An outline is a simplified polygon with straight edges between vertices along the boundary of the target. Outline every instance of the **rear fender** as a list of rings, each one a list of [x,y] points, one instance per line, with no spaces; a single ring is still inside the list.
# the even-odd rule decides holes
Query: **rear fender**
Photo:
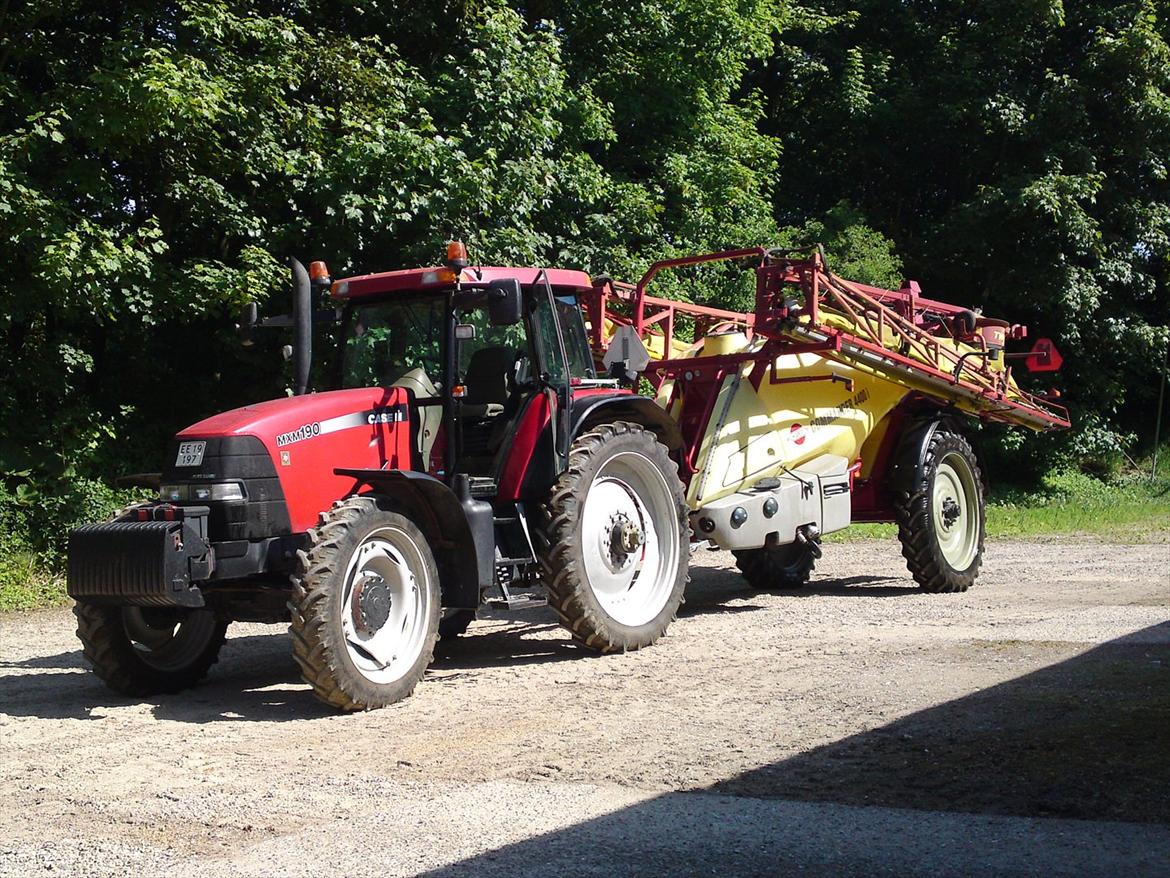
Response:
[[[639,424],[654,433],[660,442],[673,452],[679,450],[684,442],[681,431],[674,419],[650,398],[631,394],[617,394],[610,396],[593,396],[574,401],[571,423],[573,440],[597,424],[625,421]]]
[[[426,473],[398,470],[366,470],[337,468],[334,473],[356,479],[355,493],[363,493],[360,488],[367,487],[416,523],[428,539],[439,571],[443,606],[472,609],[478,607],[482,590],[493,582],[495,556],[493,516],[490,504],[472,499],[467,491],[462,499],[444,483]]]

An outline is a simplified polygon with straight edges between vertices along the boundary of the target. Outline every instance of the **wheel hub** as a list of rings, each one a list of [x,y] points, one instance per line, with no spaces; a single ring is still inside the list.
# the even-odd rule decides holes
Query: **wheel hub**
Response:
[[[961,513],[961,508],[954,498],[948,497],[944,499],[942,506],[942,516],[944,527],[950,529],[960,517]]]
[[[640,526],[623,513],[615,513],[610,520],[608,530],[608,540],[611,559],[615,565],[619,567],[624,566],[630,556],[645,544],[645,535]]]
[[[380,576],[368,575],[357,582],[352,590],[351,607],[354,626],[356,630],[368,636],[372,635],[382,628],[390,616],[393,603],[391,588]]]

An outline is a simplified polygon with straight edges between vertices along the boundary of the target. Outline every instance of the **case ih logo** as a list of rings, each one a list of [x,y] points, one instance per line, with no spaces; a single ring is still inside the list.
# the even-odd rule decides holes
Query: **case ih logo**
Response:
[[[287,433],[279,434],[276,438],[276,443],[278,447],[292,444],[299,441],[317,436],[321,433],[321,426],[319,422],[312,423],[303,425],[296,430]]]
[[[406,412],[399,407],[388,409],[377,409],[373,411],[368,415],[366,420],[369,425],[381,424],[401,422],[406,420]]]

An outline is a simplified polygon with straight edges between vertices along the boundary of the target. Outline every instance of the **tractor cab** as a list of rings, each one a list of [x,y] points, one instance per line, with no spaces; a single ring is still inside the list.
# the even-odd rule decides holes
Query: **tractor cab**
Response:
[[[341,307],[341,331],[333,378],[336,388],[403,388],[410,398],[413,468],[450,483],[458,473],[468,475],[475,496],[496,496],[512,440],[529,414],[559,412],[563,421],[571,409],[574,392],[590,388],[618,389],[616,380],[597,378],[578,296],[592,288],[589,276],[577,271],[462,266],[454,257],[447,266],[375,274],[341,280],[331,285],[333,299]]]

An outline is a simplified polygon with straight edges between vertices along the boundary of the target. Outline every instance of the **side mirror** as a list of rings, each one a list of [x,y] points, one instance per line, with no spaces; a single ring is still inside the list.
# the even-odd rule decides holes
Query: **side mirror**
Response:
[[[242,346],[249,347],[255,343],[255,329],[259,322],[258,307],[254,300],[246,304],[240,316],[240,320],[236,325],[236,330]]]
[[[522,296],[520,282],[515,278],[507,278],[491,281],[488,286],[487,299],[490,324],[494,326],[508,326],[517,324],[522,320],[523,312]]]
[[[603,359],[603,364],[609,371],[610,376],[629,381],[635,380],[637,375],[645,370],[651,359],[650,355],[641,339],[632,326],[625,325],[619,327],[610,339],[608,347]]]

